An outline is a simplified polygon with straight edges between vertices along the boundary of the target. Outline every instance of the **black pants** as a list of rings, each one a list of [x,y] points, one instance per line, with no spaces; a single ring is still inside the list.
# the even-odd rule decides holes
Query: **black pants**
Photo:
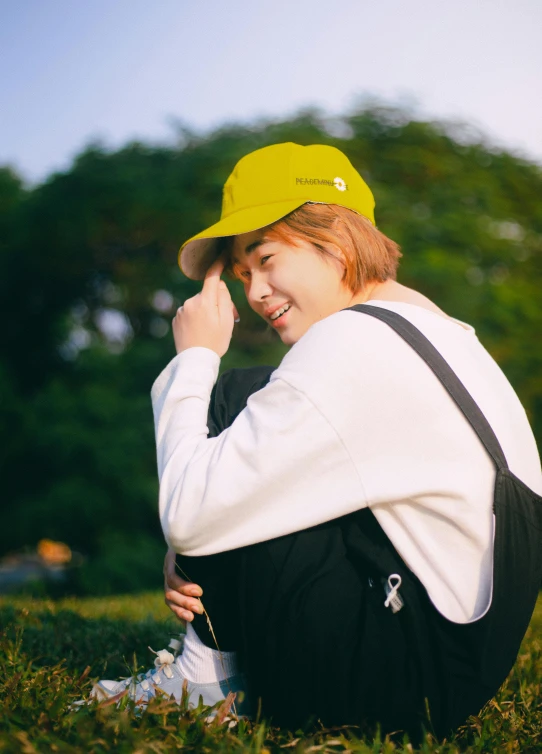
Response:
[[[410,590],[408,604],[396,615],[385,604],[383,578],[398,569],[386,564],[373,549],[380,528],[368,510],[297,533],[227,553],[200,558],[179,557],[183,570],[204,589],[203,603],[211,619],[219,647],[225,651],[237,651],[242,669],[247,676],[250,696],[256,702],[260,700],[263,715],[278,725],[295,729],[319,718],[324,725],[365,725],[372,730],[379,723],[384,731],[406,730],[416,739],[423,723],[429,728],[425,715],[424,693],[431,687],[433,705],[440,693],[437,680],[438,660],[433,658],[425,627],[412,628],[426,606],[425,592],[415,580],[406,588]],[[196,616],[193,626],[205,645],[216,648],[204,617]],[[429,667],[429,683],[423,683],[422,675]]]
[[[183,571],[204,590],[203,602],[211,620],[221,651],[236,651],[247,678],[252,699],[261,701],[262,714],[274,723],[295,729],[311,719],[319,719],[326,725],[379,723],[386,729],[419,729],[423,706],[412,649],[404,633],[405,623],[384,606],[385,594],[381,581],[395,565],[383,566],[382,550],[390,547],[369,511],[363,511],[303,531],[237,550],[199,558],[176,556]],[[249,395],[266,384],[272,369],[263,367],[252,369],[236,369],[222,375],[213,392],[209,415],[209,430],[213,437],[230,424],[245,405]],[[204,616],[195,616],[193,626],[201,640],[210,648],[217,648]]]

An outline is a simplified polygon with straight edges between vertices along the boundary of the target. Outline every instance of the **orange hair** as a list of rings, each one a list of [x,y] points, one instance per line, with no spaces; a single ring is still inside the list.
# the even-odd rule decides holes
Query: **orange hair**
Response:
[[[366,218],[351,210],[338,205],[311,203],[306,203],[283,218],[263,229],[267,238],[291,244],[299,239],[311,243],[320,254],[340,260],[344,266],[343,282],[354,294],[371,281],[383,282],[389,279],[395,280],[399,259],[402,255],[398,245],[382,233]],[[221,239],[220,251],[230,254],[233,244],[233,236]],[[229,260],[224,271],[233,280],[238,277]]]

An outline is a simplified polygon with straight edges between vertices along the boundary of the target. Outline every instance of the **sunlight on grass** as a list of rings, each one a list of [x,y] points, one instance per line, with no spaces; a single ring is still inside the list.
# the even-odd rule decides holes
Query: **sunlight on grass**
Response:
[[[119,618],[130,620],[144,620],[150,618],[157,621],[170,621],[177,624],[169,609],[165,605],[163,592],[154,592],[120,595],[106,598],[94,597],[77,598],[72,597],[56,600],[27,598],[29,597],[0,597],[0,608],[9,605],[17,609],[25,609],[40,612],[44,610],[49,611],[53,614],[66,610],[72,611],[83,617],[90,618],[98,618],[102,617]]]

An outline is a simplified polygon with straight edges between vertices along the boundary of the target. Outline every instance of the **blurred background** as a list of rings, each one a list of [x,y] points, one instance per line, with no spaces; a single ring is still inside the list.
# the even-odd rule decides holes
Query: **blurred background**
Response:
[[[219,218],[222,185],[238,158],[255,148],[282,141],[333,144],[345,152],[375,192],[377,225],[403,248],[399,280],[424,292],[449,314],[472,324],[519,394],[540,444],[542,440],[542,261],[542,47],[539,42],[542,6],[537,0],[458,0],[454,3],[335,0],[334,4],[290,0],[189,3],[184,0],[91,0],[22,0],[0,3],[0,48],[3,54],[0,127],[0,481],[0,592],[24,590],[39,594],[108,594],[160,587],[164,545],[157,517],[157,486],[150,386],[174,353],[170,324],[175,309],[201,286],[182,277],[175,260],[180,242]],[[242,318],[221,368],[279,363],[286,350],[276,335],[248,309],[239,285],[228,284]]]

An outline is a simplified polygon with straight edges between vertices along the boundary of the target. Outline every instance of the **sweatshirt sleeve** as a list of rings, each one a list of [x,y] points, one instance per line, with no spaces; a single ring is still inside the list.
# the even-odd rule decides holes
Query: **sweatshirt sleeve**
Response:
[[[208,348],[192,347],[175,357],[154,383],[151,393],[155,422],[160,498],[159,504],[161,524],[168,545],[183,555],[198,556],[226,551],[302,530],[365,507],[365,495],[355,467],[335,430],[304,393],[273,372],[270,383],[249,397],[247,404],[231,425],[216,437],[208,439],[207,416],[211,392],[217,377],[220,358]]]

